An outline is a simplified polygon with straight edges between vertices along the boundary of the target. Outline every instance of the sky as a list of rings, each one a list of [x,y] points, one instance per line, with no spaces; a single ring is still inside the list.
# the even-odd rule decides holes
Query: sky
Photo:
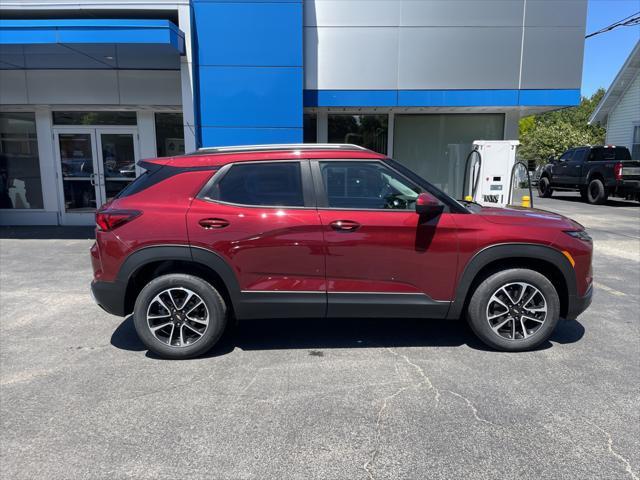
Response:
[[[611,31],[597,35],[585,40],[585,48],[582,83],[582,96],[591,96],[599,87],[608,88],[638,40],[640,40],[640,25],[629,27],[619,27]],[[598,30],[639,11],[640,11],[640,0],[589,0],[586,32],[588,34]]]

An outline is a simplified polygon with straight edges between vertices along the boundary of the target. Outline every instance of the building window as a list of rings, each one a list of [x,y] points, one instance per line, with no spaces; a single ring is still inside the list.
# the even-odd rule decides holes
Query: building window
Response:
[[[504,136],[504,114],[395,114],[393,158],[408,167],[458,200],[463,197],[463,183],[466,159],[474,140],[502,140]]]
[[[35,113],[0,113],[0,208],[7,209],[43,209],[43,202],[36,129]]]
[[[53,113],[53,125],[106,125],[133,126],[137,125],[137,114],[133,111],[57,111]]]
[[[164,157],[185,154],[183,117],[182,113],[155,113],[155,120],[157,156]]]
[[[304,143],[317,143],[317,114],[313,113],[303,114],[303,139]]]
[[[387,154],[388,128],[388,115],[357,115],[333,114],[328,116],[328,139],[329,143],[340,143],[355,144],[383,154]]]
[[[640,159],[640,125],[635,125],[637,126],[634,126],[631,158],[635,160]]]

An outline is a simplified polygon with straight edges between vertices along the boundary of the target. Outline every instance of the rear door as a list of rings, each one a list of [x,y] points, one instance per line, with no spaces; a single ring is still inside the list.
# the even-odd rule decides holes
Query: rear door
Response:
[[[437,318],[445,316],[453,293],[457,264],[457,230],[452,214],[446,212],[433,218],[421,218],[415,211],[415,201],[418,194],[424,190],[382,161],[323,160],[311,162],[318,199],[318,209],[322,224],[327,255],[326,264],[328,303],[328,315],[334,317],[406,317]]]
[[[321,317],[325,315],[326,305],[325,266],[321,225],[315,205],[308,161],[243,162],[225,166],[216,174],[192,204],[187,215],[189,237],[192,247],[207,249],[222,257],[234,270],[240,289],[240,304],[236,313],[240,318],[297,317]]]

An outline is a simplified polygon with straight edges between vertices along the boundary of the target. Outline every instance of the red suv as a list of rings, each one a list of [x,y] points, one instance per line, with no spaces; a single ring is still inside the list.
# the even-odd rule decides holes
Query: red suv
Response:
[[[146,172],[96,213],[96,242],[91,251],[94,273],[92,288],[96,302],[108,312],[122,317],[132,312],[137,333],[148,349],[166,358],[188,358],[204,353],[216,343],[229,319],[274,318],[376,317],[454,319],[466,317],[479,339],[498,350],[519,351],[533,348],[549,338],[561,317],[573,319],[590,305],[592,290],[592,241],[581,225],[569,219],[549,212],[516,208],[486,208],[456,201],[401,164],[358,146],[309,144],[213,148],[178,157],[141,161]]]

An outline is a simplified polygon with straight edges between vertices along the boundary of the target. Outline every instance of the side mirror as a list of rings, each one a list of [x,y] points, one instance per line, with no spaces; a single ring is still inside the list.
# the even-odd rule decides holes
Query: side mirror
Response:
[[[415,203],[416,213],[420,215],[427,214],[437,214],[443,211],[443,206],[432,194],[425,192],[419,194],[417,198]]]

